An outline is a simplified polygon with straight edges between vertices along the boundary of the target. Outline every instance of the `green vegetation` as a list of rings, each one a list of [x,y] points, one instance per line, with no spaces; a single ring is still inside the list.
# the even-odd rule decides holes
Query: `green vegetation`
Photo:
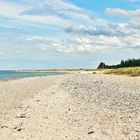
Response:
[[[125,75],[136,76],[140,76],[140,67],[128,67],[130,68],[125,68],[111,69],[105,69],[104,68],[103,73],[108,74],[112,74]]]
[[[92,74],[97,74],[94,70]]]
[[[123,60],[119,63],[121,64],[113,65],[107,65],[103,62],[100,63],[98,67],[98,69],[107,69],[105,68],[113,69],[118,68],[131,67],[139,67],[140,65],[140,59],[129,59],[127,60]]]
[[[113,65],[107,65],[103,62],[100,63],[97,69],[102,73],[108,74],[112,74],[125,75],[136,76],[140,76],[140,59],[130,59],[126,60],[123,60],[119,63],[121,64]]]

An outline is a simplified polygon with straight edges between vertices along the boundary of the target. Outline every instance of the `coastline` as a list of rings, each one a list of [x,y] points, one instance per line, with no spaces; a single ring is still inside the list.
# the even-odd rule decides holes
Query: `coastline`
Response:
[[[140,138],[140,103],[140,77],[131,77],[116,75],[93,74],[83,73],[71,73],[68,74],[53,76],[42,77],[24,78],[13,80],[9,80],[4,82],[0,82],[0,135],[1,139],[13,140],[24,140],[31,139],[29,140],[48,139],[60,140],[71,139],[79,139],[83,140],[100,139],[108,140],[129,139],[131,140]]]
[[[52,76],[55,75],[53,76],[58,75],[62,75],[67,73],[61,72],[32,72],[34,71],[30,72],[21,72],[23,71],[20,72],[12,70],[13,71],[2,71],[0,74],[0,81],[5,81],[17,79],[26,78],[39,77]]]
[[[32,72],[30,73],[35,72],[39,72],[43,73],[43,72],[47,73],[48,72],[58,72],[67,74],[72,73],[91,73],[96,69],[80,69],[82,70],[78,69],[50,69],[48,70],[15,70],[18,72]]]

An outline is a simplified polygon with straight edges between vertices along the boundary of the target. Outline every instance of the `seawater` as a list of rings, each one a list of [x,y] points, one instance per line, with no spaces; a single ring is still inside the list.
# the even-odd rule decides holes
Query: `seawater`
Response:
[[[12,70],[14,71],[9,70],[11,71],[7,70],[5,71],[0,71],[0,80],[7,80],[20,78],[31,77],[35,77],[46,76],[57,75],[61,75],[64,73],[56,72],[19,72]]]

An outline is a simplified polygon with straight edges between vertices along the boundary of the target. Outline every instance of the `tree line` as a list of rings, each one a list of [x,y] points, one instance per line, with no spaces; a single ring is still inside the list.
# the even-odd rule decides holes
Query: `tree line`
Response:
[[[140,66],[140,59],[136,59],[132,58],[134,59],[122,60],[121,60],[120,64],[114,65],[107,65],[103,62],[100,63],[98,67],[98,69],[110,68],[111,69],[117,68],[130,67],[135,67]]]

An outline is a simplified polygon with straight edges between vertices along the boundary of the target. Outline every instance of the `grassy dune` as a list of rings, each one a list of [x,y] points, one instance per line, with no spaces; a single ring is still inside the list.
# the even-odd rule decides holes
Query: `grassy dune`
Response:
[[[128,67],[130,68],[125,68],[111,69],[102,69],[101,71],[106,74],[111,74],[124,75],[136,76],[140,76],[140,67]]]

